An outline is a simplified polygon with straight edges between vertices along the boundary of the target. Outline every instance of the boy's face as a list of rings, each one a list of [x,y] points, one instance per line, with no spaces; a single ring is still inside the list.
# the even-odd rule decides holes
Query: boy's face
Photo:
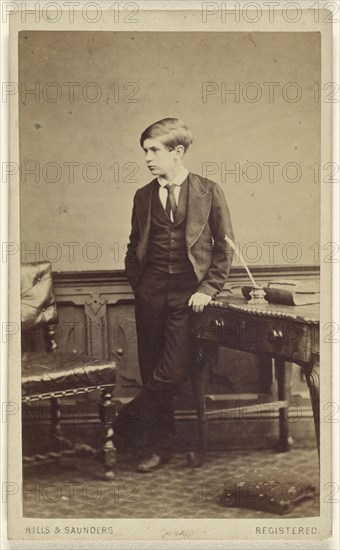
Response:
[[[159,138],[153,138],[155,139],[147,138],[143,144],[143,149],[145,153],[145,160],[150,171],[153,175],[166,177],[169,173],[171,174],[174,170],[178,166],[183,153],[180,146],[170,151],[166,148]]]

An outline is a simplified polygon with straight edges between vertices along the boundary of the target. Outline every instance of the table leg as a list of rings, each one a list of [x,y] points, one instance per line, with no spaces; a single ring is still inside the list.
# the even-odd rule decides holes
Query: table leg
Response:
[[[277,373],[278,385],[278,401],[286,401],[289,399],[291,388],[290,389],[291,379],[291,365],[287,365],[284,360],[280,358],[275,358],[275,365]],[[287,407],[281,407],[279,410],[279,452],[286,452],[290,450],[293,444],[293,440],[291,436],[289,436],[289,425],[287,415]]]
[[[187,453],[187,465],[192,468],[201,466],[204,460],[204,456],[206,451],[206,410],[205,403],[204,380],[204,364],[200,362],[190,373],[193,392],[197,416],[197,451]]]
[[[190,372],[192,386],[197,416],[197,451],[187,453],[187,465],[192,468],[200,466],[203,462],[206,449],[206,429],[207,425],[206,414],[205,396],[204,371],[206,364],[210,361],[216,363],[218,359],[218,353],[219,347],[217,341],[204,342],[200,341],[196,348],[196,355],[193,367]]]
[[[315,429],[318,452],[320,455],[320,396],[319,387],[320,373],[319,356],[315,356],[314,360],[311,366],[307,367],[303,367],[308,387],[309,388],[314,420]]]

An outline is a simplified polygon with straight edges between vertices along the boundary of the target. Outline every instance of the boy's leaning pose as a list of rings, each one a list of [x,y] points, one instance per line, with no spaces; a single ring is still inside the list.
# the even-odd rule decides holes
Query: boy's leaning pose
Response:
[[[147,165],[154,178],[151,182],[137,191],[135,196],[132,217],[132,227],[125,262],[127,276],[135,294],[135,310],[139,360],[143,389],[137,397],[121,410],[115,427],[117,440],[121,440],[143,458],[137,469],[141,472],[151,472],[170,459],[174,443],[174,415],[172,400],[184,382],[193,361],[192,316],[200,312],[222,288],[227,279],[231,265],[233,253],[224,236],[234,239],[230,216],[223,192],[217,184],[189,172],[182,163],[182,158],[192,141],[192,132],[180,119],[167,118],[150,125],[141,135],[140,143],[144,151]]]

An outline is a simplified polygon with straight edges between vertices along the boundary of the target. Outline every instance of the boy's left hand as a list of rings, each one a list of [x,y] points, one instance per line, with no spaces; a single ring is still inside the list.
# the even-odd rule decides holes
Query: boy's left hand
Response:
[[[188,303],[189,307],[191,306],[194,312],[197,313],[202,313],[204,309],[205,306],[209,304],[212,299],[212,297],[211,296],[200,292],[197,292],[191,296]]]

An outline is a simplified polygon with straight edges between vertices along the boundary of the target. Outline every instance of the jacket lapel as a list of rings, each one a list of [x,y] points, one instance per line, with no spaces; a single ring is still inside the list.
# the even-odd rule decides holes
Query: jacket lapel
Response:
[[[141,192],[136,195],[136,208],[140,231],[140,238],[139,247],[141,250],[146,249],[150,228],[151,220],[151,209],[152,193],[154,188],[157,183],[158,185],[157,178],[141,190]]]
[[[210,212],[212,196],[210,191],[207,192],[200,178],[196,174],[189,173],[189,188],[187,213],[186,230],[186,238],[187,250],[189,250],[199,238],[208,220]]]

